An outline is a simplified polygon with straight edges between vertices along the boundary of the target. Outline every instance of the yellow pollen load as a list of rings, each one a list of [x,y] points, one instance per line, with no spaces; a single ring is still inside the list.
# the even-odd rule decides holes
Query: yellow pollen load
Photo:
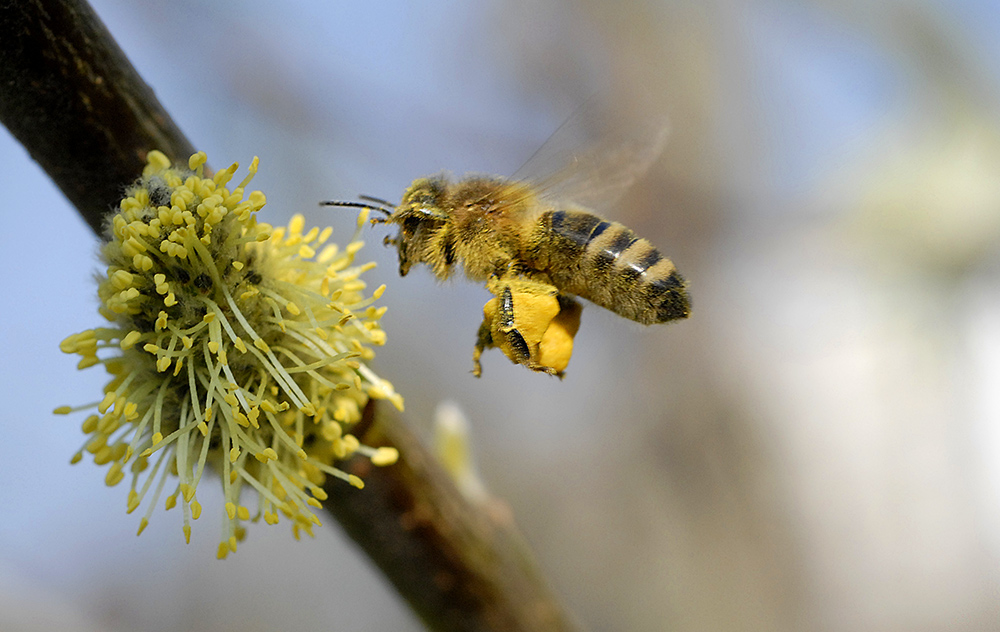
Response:
[[[226,504],[219,558],[234,552],[245,531],[241,523],[262,518],[270,525],[287,518],[296,537],[321,522],[314,512],[328,496],[321,486],[330,476],[362,489],[364,481],[333,466],[334,459],[360,453],[377,466],[390,466],[400,456],[393,448],[367,448],[350,431],[370,397],[382,398],[402,409],[402,398],[366,365],[386,338],[378,322],[385,309],[370,305],[385,293],[384,284],[367,296],[361,275],[374,265],[356,262],[364,220],[359,218],[354,237],[346,243],[323,245],[334,236],[332,228],[307,227],[301,214],[293,216],[286,227],[273,227],[256,219],[267,197],[247,188],[259,165],[254,158],[244,179],[234,186],[237,164],[207,177],[205,153],[193,154],[185,168],[173,166],[164,154],[151,150],[141,179],[131,186],[110,223],[112,237],[102,250],[107,275],[99,284],[100,312],[111,324],[65,337],[59,349],[79,356],[79,368],[102,364],[110,377],[103,396],[97,404],[57,407],[57,415],[89,411],[81,426],[86,438],[72,463],[90,454],[97,465],[106,466],[105,484],[127,484],[126,512],[139,511],[138,534],[145,530],[157,504],[169,510],[179,505],[184,539],[190,542],[191,524],[203,511],[195,493],[199,484],[222,484]],[[253,512],[239,502],[256,493],[258,506]],[[209,468],[222,476],[205,476]]]

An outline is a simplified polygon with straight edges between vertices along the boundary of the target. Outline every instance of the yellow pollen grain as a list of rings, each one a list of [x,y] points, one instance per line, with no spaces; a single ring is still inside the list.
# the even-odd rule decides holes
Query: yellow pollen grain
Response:
[[[244,521],[249,520],[250,515],[247,507],[243,506],[239,506],[237,509],[237,515],[239,519]]]
[[[264,340],[260,338],[256,338],[253,342],[254,346],[260,350],[266,353],[270,351],[269,347]]]
[[[202,507],[200,503],[196,501],[191,502],[191,506],[192,518],[196,521],[200,516],[202,511]]]
[[[352,474],[348,476],[348,481],[350,484],[358,489],[364,489],[364,483],[362,479],[357,476]]]

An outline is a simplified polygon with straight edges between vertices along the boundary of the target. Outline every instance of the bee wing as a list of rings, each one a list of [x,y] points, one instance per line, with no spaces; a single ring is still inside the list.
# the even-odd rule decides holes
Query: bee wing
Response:
[[[612,207],[637,179],[644,175],[661,153],[669,133],[669,123],[666,116],[655,117],[640,124],[631,126],[625,133],[606,134],[597,143],[587,142],[593,122],[589,107],[584,106],[557,129],[551,136],[511,178],[530,181],[542,197],[563,202],[571,201],[598,211]]]

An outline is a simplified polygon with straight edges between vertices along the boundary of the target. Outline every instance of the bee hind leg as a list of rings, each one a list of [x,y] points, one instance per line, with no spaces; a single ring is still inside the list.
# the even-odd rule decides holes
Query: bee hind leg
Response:
[[[537,342],[532,346],[536,347],[534,352],[522,333],[517,327],[517,320],[514,309],[514,299],[510,285],[505,285],[499,298],[498,311],[496,316],[498,332],[505,338],[500,346],[511,361],[524,366],[534,371],[555,375],[560,374],[555,369],[537,362]]]

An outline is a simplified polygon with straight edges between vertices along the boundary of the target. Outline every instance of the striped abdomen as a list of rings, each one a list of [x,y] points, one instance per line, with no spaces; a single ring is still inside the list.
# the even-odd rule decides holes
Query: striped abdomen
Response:
[[[644,324],[654,324],[687,317],[691,310],[685,282],[670,260],[662,255],[648,242],[620,223],[606,221],[588,212],[572,210],[554,210],[544,214],[540,221],[547,232],[543,248],[549,256],[545,271],[560,290],[589,300],[622,316]]]

